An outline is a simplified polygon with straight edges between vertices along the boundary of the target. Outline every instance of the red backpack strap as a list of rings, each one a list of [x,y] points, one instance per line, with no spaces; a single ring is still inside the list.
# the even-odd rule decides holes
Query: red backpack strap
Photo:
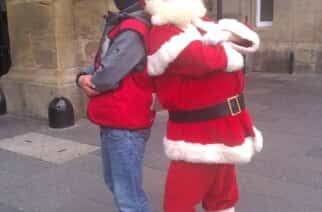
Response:
[[[149,24],[146,23],[138,19],[134,18],[130,18],[125,20],[121,23],[119,30],[119,32],[125,30],[132,30],[137,32],[141,35],[144,40],[145,44],[147,44],[148,43],[149,27],[150,29]]]

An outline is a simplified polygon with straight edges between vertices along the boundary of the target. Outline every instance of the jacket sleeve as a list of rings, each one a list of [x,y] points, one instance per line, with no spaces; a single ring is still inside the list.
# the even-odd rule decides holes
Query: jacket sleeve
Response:
[[[95,70],[94,65],[90,65],[86,67],[80,69],[80,71],[76,76],[76,77],[75,81],[77,86],[80,87],[79,82],[79,78],[84,75],[91,75],[93,74]]]
[[[144,43],[140,36],[137,32],[131,30],[127,30],[120,33],[113,41],[106,53],[102,58],[101,63],[101,69],[93,74],[93,78],[92,81],[95,86],[95,89],[101,92],[105,92],[116,88],[121,80],[131,71],[136,67],[144,67],[146,52],[145,48]]]
[[[196,77],[205,75],[212,72],[221,71],[231,71],[239,69],[243,67],[243,57],[227,43],[216,45],[207,45],[203,42],[201,34],[198,38],[191,34],[188,35],[173,27],[174,28],[159,28],[151,31],[150,53],[148,59],[149,74],[156,76],[162,74],[166,69],[174,73]],[[177,51],[181,52],[176,56],[173,52],[180,48],[183,42],[187,42],[186,47]]]

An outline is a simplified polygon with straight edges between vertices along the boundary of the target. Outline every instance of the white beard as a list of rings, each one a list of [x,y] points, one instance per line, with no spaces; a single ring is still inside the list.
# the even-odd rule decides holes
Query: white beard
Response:
[[[173,24],[179,27],[185,27],[189,24],[194,20],[201,18],[206,15],[206,9],[204,5],[203,0],[146,0],[146,10],[152,17],[152,22],[154,25]]]

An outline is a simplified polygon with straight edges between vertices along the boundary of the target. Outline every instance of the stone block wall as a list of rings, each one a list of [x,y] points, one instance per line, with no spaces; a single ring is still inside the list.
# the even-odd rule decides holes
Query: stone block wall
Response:
[[[13,65],[8,75],[2,78],[0,82],[6,96],[8,112],[15,114],[43,119],[48,119],[48,106],[55,97],[63,96],[70,100],[73,104],[76,117],[83,116],[85,113],[87,99],[75,85],[75,77],[78,72],[80,67],[90,64],[98,44],[101,33],[104,13],[111,7],[111,1],[105,0],[98,0],[94,2],[91,0],[37,0],[33,1],[27,0],[7,0],[7,7],[11,49]]]
[[[10,41],[13,65],[8,75],[0,79],[0,84],[6,96],[9,113],[35,117],[47,120],[47,112],[49,103],[56,97],[63,96],[71,100],[77,117],[83,116],[85,112],[87,99],[75,85],[75,76],[81,67],[91,64],[102,32],[103,16],[109,9],[116,10],[111,0],[7,0],[7,11],[9,22]],[[261,48],[255,55],[247,57],[247,71],[284,72],[288,72],[291,66],[290,61],[290,54],[294,55],[294,72],[303,72],[322,73],[322,0],[274,0],[274,21],[272,27],[262,28],[257,27],[253,28],[260,34],[262,42]],[[229,18],[235,18],[255,26],[256,12],[256,0],[223,0],[223,16]],[[212,11],[209,11],[209,16],[216,17],[216,0],[209,0],[212,5]]]

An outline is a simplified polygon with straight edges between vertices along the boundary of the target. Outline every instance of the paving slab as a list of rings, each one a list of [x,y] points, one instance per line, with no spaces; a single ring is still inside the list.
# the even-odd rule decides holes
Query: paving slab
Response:
[[[0,140],[0,149],[2,149],[18,153],[40,159],[46,161],[58,164],[68,161],[80,156],[97,150],[99,147],[67,140],[65,139],[61,139],[46,135],[37,133],[28,133],[21,135],[10,138]]]
[[[6,204],[4,204],[0,202],[0,211],[3,212],[24,212],[22,209],[16,208]]]

